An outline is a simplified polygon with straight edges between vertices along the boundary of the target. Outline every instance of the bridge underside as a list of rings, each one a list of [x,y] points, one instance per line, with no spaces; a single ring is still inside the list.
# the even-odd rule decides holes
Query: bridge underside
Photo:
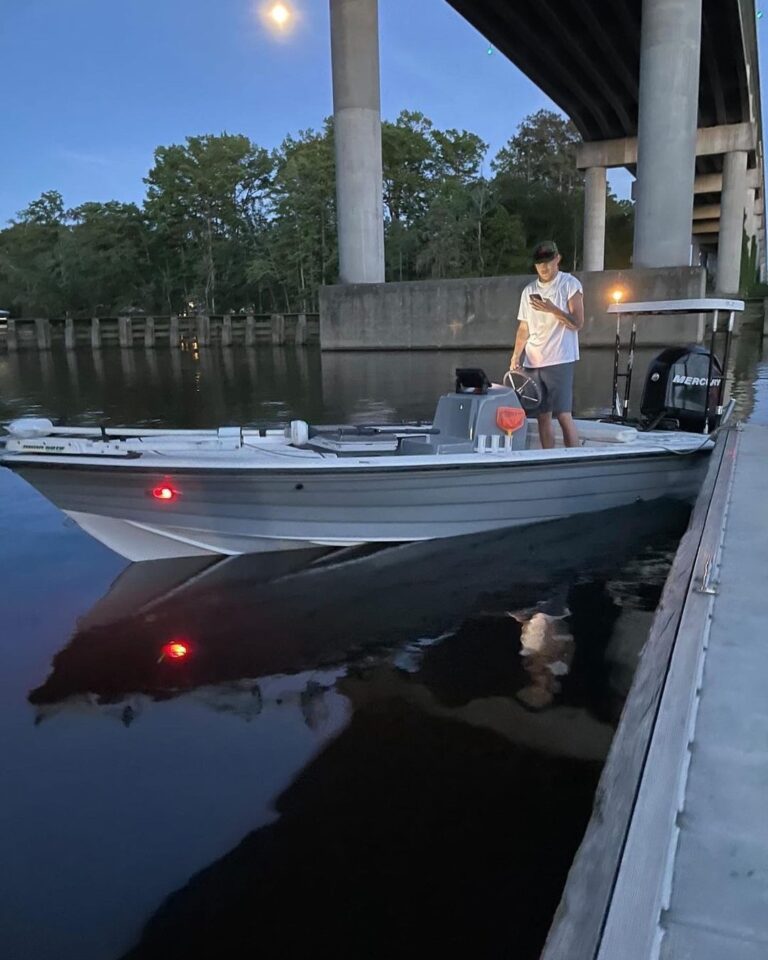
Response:
[[[719,291],[730,295],[739,289],[744,228],[764,270],[766,249],[760,84],[755,0],[537,0],[533,5],[514,0],[447,0],[450,4],[547,94],[573,120],[583,139],[576,161],[585,174],[584,270],[601,271],[605,265],[606,169],[624,166],[638,177],[633,263],[634,267],[686,267],[699,261],[697,251],[717,250]],[[343,283],[378,283],[384,278],[378,25],[378,0],[330,0],[340,264]]]
[[[614,0],[607,4],[578,0],[540,0],[528,6],[513,0],[449,0],[450,4],[542,89],[573,120],[585,141],[614,139],[636,136],[638,127],[641,19],[642,0]],[[741,26],[742,0],[703,0],[702,61],[699,107],[699,127],[704,127],[748,122],[751,118],[749,82]]]
[[[539,0],[534,4],[523,4],[515,0],[447,0],[451,5],[519,68],[571,118],[586,143],[622,140],[638,136],[643,0]],[[758,54],[754,4],[747,0],[702,0],[701,68],[699,82],[698,129],[749,124],[754,131],[753,146],[748,152],[749,184],[759,183],[750,195],[757,204],[755,216],[747,209],[748,229],[762,226],[762,160]],[[698,246],[717,246],[720,225],[712,218],[721,205],[721,187],[709,193],[697,188],[694,203],[695,234]],[[696,157],[697,185],[724,173],[724,154],[708,153]],[[621,164],[635,174],[634,162]]]

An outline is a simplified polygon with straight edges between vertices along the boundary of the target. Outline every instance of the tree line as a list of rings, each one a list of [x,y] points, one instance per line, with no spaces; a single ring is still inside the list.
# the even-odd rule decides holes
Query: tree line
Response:
[[[337,281],[333,124],[327,119],[322,129],[287,137],[277,150],[268,151],[241,134],[190,136],[183,145],[159,146],[147,177],[144,203],[88,202],[68,210],[59,192],[48,190],[19,213],[0,234],[0,306],[19,316],[99,316],[136,312],[165,313],[252,311],[257,313],[317,311],[319,286]],[[473,132],[438,129],[423,113],[405,112],[382,128],[387,280],[487,276],[530,271],[529,248],[541,238],[556,238],[569,268],[580,267],[583,223],[583,180],[574,163],[579,136],[571,123],[550,111],[540,111],[526,118],[505,146],[489,162],[489,146]],[[627,267],[632,251],[633,205],[609,195],[607,267]]]

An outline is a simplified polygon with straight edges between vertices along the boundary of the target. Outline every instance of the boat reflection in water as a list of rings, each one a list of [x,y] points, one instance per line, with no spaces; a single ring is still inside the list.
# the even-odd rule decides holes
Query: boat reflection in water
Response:
[[[359,958],[447,955],[538,957],[590,810],[604,759],[687,512],[678,505],[661,502],[505,533],[345,553],[239,557],[209,564],[197,559],[139,564],[126,569],[55,658],[49,678],[29,695],[38,723],[55,724],[60,714],[83,709],[113,716],[134,731],[159,701],[190,700],[252,723],[255,737],[266,716],[296,716],[317,736],[314,756],[301,758],[289,786],[271,799],[271,810],[235,845],[135,922],[143,932],[124,956],[134,958],[233,956],[265,947],[280,957],[303,957],[310,951]]]

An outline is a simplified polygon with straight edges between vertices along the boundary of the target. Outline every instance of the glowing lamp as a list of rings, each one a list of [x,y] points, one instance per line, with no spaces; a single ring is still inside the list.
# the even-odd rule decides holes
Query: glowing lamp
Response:
[[[269,10],[269,16],[273,22],[278,28],[282,28],[286,26],[291,17],[291,12],[287,6],[283,3],[279,2],[273,5]]]
[[[616,289],[612,294],[612,298],[614,303],[618,305],[622,301],[624,296],[623,291]]]
[[[174,640],[162,646],[161,655],[161,659],[167,659],[177,661],[184,659],[190,654],[190,647],[185,641],[179,640]]]
[[[152,497],[157,500],[164,502],[169,502],[175,500],[179,493],[171,486],[164,484],[153,488],[152,493]]]

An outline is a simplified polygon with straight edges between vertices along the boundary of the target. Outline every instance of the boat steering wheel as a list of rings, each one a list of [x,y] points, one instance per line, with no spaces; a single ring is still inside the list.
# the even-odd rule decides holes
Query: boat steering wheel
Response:
[[[520,370],[509,369],[504,376],[503,383],[512,387],[521,403],[521,404],[526,411],[535,409],[541,402],[541,393],[538,384],[535,379]]]

